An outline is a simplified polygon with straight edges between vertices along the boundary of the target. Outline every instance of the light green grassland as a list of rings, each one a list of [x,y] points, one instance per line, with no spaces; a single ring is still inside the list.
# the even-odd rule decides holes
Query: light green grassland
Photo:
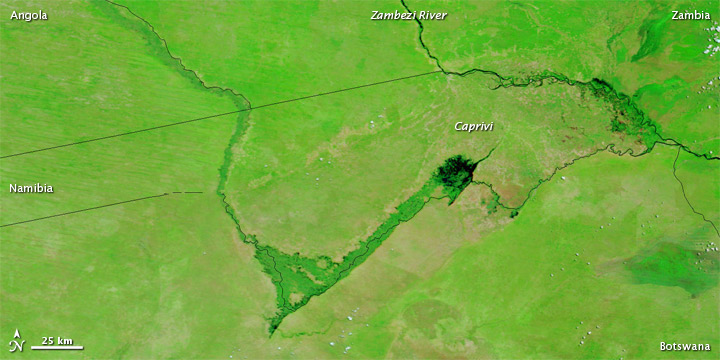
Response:
[[[3,99],[1,128],[3,137],[0,154],[5,155],[158,125],[237,109],[232,99],[204,89],[198,82],[189,81],[178,70],[178,65],[163,54],[159,42],[149,37],[150,33],[140,26],[133,26],[132,30],[122,27],[130,21],[106,3],[69,2],[62,5],[55,2],[39,2],[37,6],[47,6],[59,15],[53,21],[32,23],[3,20],[2,42],[3,52],[3,85],[0,89]],[[218,137],[225,138],[226,132],[234,126],[234,118],[227,117],[213,121],[213,126],[200,126],[197,131],[210,131],[217,128]],[[154,137],[159,144],[174,138],[168,132],[152,135],[139,135],[135,138]],[[63,15],[78,8],[89,15],[70,20]],[[197,98],[188,106],[176,106],[193,97]],[[3,7],[2,12],[11,13],[11,8]]]
[[[622,6],[613,6],[608,3],[597,1],[549,1],[527,2],[477,1],[456,2],[452,1],[420,1],[406,0],[405,4],[412,11],[448,12],[447,18],[442,21],[421,20],[424,30],[422,37],[426,45],[447,70],[460,72],[475,68],[490,70],[510,76],[527,76],[548,70],[562,73],[571,78],[588,81],[615,62],[607,46],[607,39],[648,15],[652,4],[644,2],[627,3]]]
[[[416,25],[409,22],[375,22],[369,20],[373,10],[392,11],[400,8],[397,0],[367,1],[308,2],[290,1],[181,1],[175,2],[121,1],[137,14],[152,24],[160,35],[168,41],[170,50],[182,59],[189,68],[197,69],[202,79],[213,84],[234,89],[249,98],[254,106],[380,81],[437,70],[428,59],[419,56],[419,45],[416,41]]]
[[[716,199],[720,199],[720,187],[717,182],[720,178],[720,162],[714,161],[706,161],[688,154],[684,152],[680,152],[676,165],[676,175],[683,184],[688,199],[695,209],[697,211],[705,215],[707,219],[713,222],[716,226],[720,226],[720,205]]]
[[[17,327],[27,342],[22,358],[112,358],[223,357],[251,331],[266,337],[265,319],[274,312],[272,284],[264,278],[250,248],[239,245],[233,222],[226,216],[214,193],[225,146],[238,118],[231,116],[200,123],[1,160],[0,178],[1,224],[13,222],[173,191],[203,191],[203,194],[175,195],[24,224],[0,229],[0,334],[6,346]],[[45,1],[32,4],[55,16],[50,22],[8,22],[13,6],[0,8],[0,55],[2,59],[1,114],[2,155],[238,109],[235,98],[209,91],[179,72],[160,52],[150,37],[118,25],[113,6],[103,3]],[[39,345],[42,336],[65,336],[86,347],[84,351],[60,353],[29,351],[29,345]],[[37,182],[54,185],[54,194],[9,194],[9,183],[28,184]],[[3,358],[11,354],[3,347]]]
[[[638,154],[643,148],[639,135],[631,136],[612,131],[613,107],[585,87],[549,82],[542,86],[501,88],[495,91],[487,89],[486,75],[478,75],[458,79],[442,77],[439,83],[418,78],[385,85],[381,91],[371,88],[254,111],[246,135],[236,144],[233,171],[224,185],[227,203],[245,234],[252,234],[252,242],[259,241],[258,259],[277,287],[278,315],[271,322],[271,334],[286,315],[305,305],[310,298],[321,294],[363,261],[353,253],[369,255],[395,225],[387,225],[397,211],[405,222],[418,212],[413,198],[426,198],[424,183],[443,160],[459,153],[475,161],[489,157],[478,165],[479,179],[492,185],[507,206],[520,206],[529,192],[555,169],[612,144],[617,144],[617,151],[631,150]],[[480,119],[497,123],[495,131],[469,134],[453,129],[457,121],[480,123]],[[387,97],[396,98],[398,106],[385,106]],[[365,239],[374,246],[365,251]],[[271,136],[280,133],[289,137]]]
[[[248,334],[255,334],[253,340],[260,343],[267,339],[267,324],[265,318],[273,313],[274,290],[254,258],[252,249],[240,243],[231,224],[218,208],[216,198],[211,194],[172,197],[150,202],[133,204],[2,229],[2,317],[0,329],[3,338],[11,339],[17,327],[27,342],[25,352],[16,356],[20,358],[221,358],[248,341]],[[40,345],[43,336],[72,338],[76,344],[86,346],[83,352],[45,352],[29,351],[30,345]],[[68,203],[69,207],[87,205]]]
[[[441,357],[506,358],[715,358],[712,352],[660,353],[660,341],[715,343],[720,332],[717,308],[718,253],[696,255],[709,241],[718,242],[711,227],[688,209],[671,169],[676,149],[662,146],[647,156],[632,158],[603,153],[558,172],[551,181],[543,185],[511,223],[495,227],[487,225],[496,215],[487,216],[478,205],[478,186],[471,186],[451,208],[437,202],[423,210],[412,223],[402,224],[366,264],[321,297],[288,318],[273,342],[301,356],[321,349],[327,358],[339,357],[346,346],[351,346],[347,356],[357,358],[437,358]],[[644,259],[662,257],[656,251],[658,246],[673,246],[692,258],[690,263],[676,257],[663,266],[645,268],[639,275],[629,268]],[[711,288],[694,295],[682,287],[685,281],[698,281]],[[676,278],[682,271],[691,274],[689,278]]]
[[[717,120],[720,116],[720,62],[716,53],[713,57],[703,53],[710,45],[717,46],[715,40],[720,34],[716,31],[706,30],[717,25],[720,7],[717,1],[677,1],[655,3],[650,14],[617,38],[617,49],[612,52],[618,56],[616,66],[607,70],[605,77],[621,91],[634,94],[638,105],[647,110],[649,116],[661,125],[665,136],[677,140],[696,152],[716,156],[720,151],[720,125]],[[713,20],[681,21],[672,20],[672,10],[704,11],[710,13]],[[633,45],[632,37],[642,39],[641,46]],[[619,54],[625,47],[627,51],[626,57]]]
[[[619,149],[631,147],[638,153],[643,147],[633,143],[638,138],[621,136],[610,132],[611,114],[605,103],[579,88],[561,84],[547,84],[541,87],[511,88],[492,91],[487,89],[489,76],[477,74],[462,78],[437,74],[385,85],[380,88],[369,88],[255,111],[251,114],[249,128],[236,146],[233,169],[226,188],[229,202],[235,210],[245,231],[258,236],[259,241],[288,253],[298,252],[307,256],[327,255],[336,259],[355,247],[358,241],[369,236],[393,209],[420,188],[437,166],[450,156],[461,153],[477,161],[496,148],[491,157],[480,165],[479,178],[497,185],[496,191],[511,205],[518,206],[538,181],[548,176],[556,166],[616,142]],[[455,132],[454,124],[460,121],[469,123],[494,122],[493,132]]]
[[[452,155],[463,154],[475,160],[482,158],[495,148],[492,156],[480,165],[479,178],[497,185],[496,191],[511,205],[517,206],[524,200],[529,190],[558,166],[615,142],[620,150],[631,148],[637,153],[643,150],[636,137],[625,137],[610,132],[611,113],[606,104],[581,88],[558,83],[535,87],[488,90],[490,76],[477,74],[462,78],[438,74],[385,85],[381,88],[369,88],[255,111],[251,114],[249,128],[236,146],[233,169],[227,187],[228,201],[236,211],[245,231],[258,236],[260,242],[290,253],[299,252],[304,255],[342,256],[373,231],[395,207],[420,188],[437,166]],[[493,132],[457,132],[453,125],[459,121],[469,123],[494,122]],[[385,99],[396,99],[389,105]]]
[[[720,9],[716,1],[623,2],[621,7],[615,2],[587,1],[496,2],[492,1],[470,2],[435,1],[421,2],[409,0],[404,3],[412,10],[441,11],[450,13],[445,21],[423,21],[422,37],[426,46],[446,70],[460,72],[475,68],[491,70],[507,76],[524,77],[548,70],[563,74],[575,80],[588,81],[594,78],[604,79],[619,92],[637,95],[636,100],[665,131],[664,135],[677,140],[700,153],[720,152],[720,140],[714,135],[718,133],[719,59],[702,53],[714,42],[712,32],[704,30],[715,25]],[[710,12],[714,21],[671,21],[672,10],[696,10]],[[715,80],[712,86],[706,83]]]
[[[720,224],[717,162],[670,147],[656,142],[664,135],[712,158],[720,152],[717,87],[697,94],[718,60],[694,55],[704,35],[701,22],[669,22],[666,12],[681,3],[551,2],[406,3],[411,9],[450,12],[447,20],[423,24],[422,37],[416,21],[370,21],[372,11],[403,11],[401,1],[233,1],[179,2],[33,1],[0,5],[0,157],[13,154],[227,112],[244,112],[181,125],[0,160],[0,225],[155,195],[167,196],[0,228],[0,339],[9,340],[17,327],[28,344],[20,357],[75,358],[434,358],[698,358],[716,353],[658,353],[659,341],[719,344],[718,252],[702,252],[710,241],[720,242],[709,221]],[[86,347],[83,352],[41,353],[26,350],[44,336],[67,337]],[[249,107],[434,71],[427,75],[246,111]],[[9,184],[29,185],[38,182],[53,185],[54,194],[10,194]],[[9,21],[12,10],[34,11],[39,8],[50,15],[49,21]],[[495,123],[493,132],[463,133],[452,129],[456,123]],[[439,166],[459,163],[455,186],[441,186]],[[491,69],[462,76],[442,73],[432,56],[447,70]],[[478,163],[445,161],[457,154]]]

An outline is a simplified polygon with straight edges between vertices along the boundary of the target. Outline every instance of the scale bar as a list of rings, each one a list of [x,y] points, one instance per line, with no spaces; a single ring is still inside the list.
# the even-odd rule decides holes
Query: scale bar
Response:
[[[85,346],[31,346],[31,350],[83,350]]]

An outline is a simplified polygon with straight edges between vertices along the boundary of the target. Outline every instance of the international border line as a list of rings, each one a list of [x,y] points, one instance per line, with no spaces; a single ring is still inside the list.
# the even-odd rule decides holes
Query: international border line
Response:
[[[150,196],[129,200],[99,206],[78,210],[38,218],[1,225],[0,224],[0,228],[12,226],[32,222],[42,220],[74,214],[92,210],[95,210],[123,204],[163,197],[170,195],[168,193],[158,195]]]
[[[26,151],[8,155],[0,156],[0,159],[4,159],[26,155],[34,153],[52,150],[82,144],[110,139],[145,132],[163,129],[171,127],[205,120],[249,111],[313,98],[374,86],[414,78],[425,76],[442,72],[442,70],[439,70],[430,72],[403,77],[372,83],[358,86],[300,97],[276,102],[234,111],[216,114],[193,119],[176,122],[158,126],[105,136],[66,144]]]

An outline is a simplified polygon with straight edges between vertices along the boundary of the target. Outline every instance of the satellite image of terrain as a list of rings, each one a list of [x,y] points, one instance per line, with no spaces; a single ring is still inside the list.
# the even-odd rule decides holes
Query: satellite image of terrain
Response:
[[[473,1],[367,0],[305,1],[0,0],[0,359],[720,359],[720,1]]]

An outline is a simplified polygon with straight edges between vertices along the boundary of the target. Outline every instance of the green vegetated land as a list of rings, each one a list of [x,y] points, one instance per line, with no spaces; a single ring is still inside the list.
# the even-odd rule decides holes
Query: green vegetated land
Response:
[[[0,23],[2,156],[227,112],[242,112],[193,123],[0,160],[3,224],[154,195],[163,197],[0,229],[1,334],[10,339],[17,327],[33,345],[46,336],[73,337],[89,357],[273,358],[278,357],[427,357],[462,356],[499,358],[656,357],[660,341],[714,342],[718,337],[718,253],[708,250],[718,239],[718,168],[717,87],[708,83],[718,60],[701,54],[709,36],[702,22],[669,22],[666,11],[681,3],[616,4],[573,2],[553,4],[481,3],[426,3],[422,8],[456,14],[441,22],[369,21],[372,11],[416,10],[414,1],[157,3],[40,2],[53,21],[25,23],[8,20],[10,7]],[[9,183],[29,184],[37,182],[53,184],[55,194],[7,194]],[[453,130],[456,123],[493,124],[494,131],[469,133]],[[399,80],[336,93],[327,92],[393,79]],[[264,107],[259,106],[321,93],[318,97]],[[708,353],[674,353],[667,356],[698,357]]]
[[[168,4],[140,1],[123,1],[117,3],[128,6],[136,14],[150,23],[161,37],[167,40],[170,51],[180,56],[189,68],[198,70],[199,76],[206,82],[238,91],[248,97],[254,106],[437,70],[429,60],[417,55],[416,26],[407,22],[374,22],[369,20],[373,10],[392,11],[398,8],[398,2],[385,0],[321,2],[311,4],[291,1],[223,1],[197,2],[185,1]]]
[[[371,253],[368,243],[379,244],[399,222],[393,209],[397,208],[401,219],[412,217],[420,208],[415,205],[433,190],[417,181],[428,172],[426,163],[439,163],[448,152],[476,147],[471,156],[478,158],[492,151],[488,166],[480,162],[482,183],[498,185],[492,189],[503,199],[505,206],[519,206],[533,189],[557,168],[606,148],[622,153],[629,152],[639,154],[651,148],[658,139],[655,125],[625,97],[600,82],[577,83],[554,74],[543,74],[520,83],[485,74],[471,74],[457,79],[462,85],[448,85],[447,80],[421,79],[386,86],[383,93],[370,89],[338,95],[343,104],[353,104],[355,99],[364,99],[352,120],[343,120],[330,114],[344,114],[334,110],[338,101],[335,96],[277,109],[259,110],[251,115],[253,124],[238,143],[233,169],[223,189],[229,212],[258,249],[257,256],[277,288],[277,314],[271,320],[271,334],[287,315],[306,305],[312,297],[323,293],[343,276],[363,262],[355,260],[359,253],[365,256]],[[508,133],[467,134],[448,129],[465,111],[498,121],[497,126]],[[420,109],[423,90],[428,84],[435,87],[442,86],[443,92],[434,91],[426,106],[449,117],[429,117]],[[386,109],[384,100],[388,91],[399,96],[415,97],[407,109]],[[549,124],[556,122],[550,136],[532,136],[547,128],[535,121],[543,116]],[[516,141],[532,142],[536,153],[529,156],[516,146]],[[295,134],[288,139],[280,138],[270,141],[269,134],[279,131]],[[290,126],[299,119],[308,119],[303,126]],[[482,136],[486,143],[477,149],[477,136]],[[315,231],[319,220],[323,225],[322,233]],[[551,93],[560,101],[546,101]],[[428,135],[427,127],[438,129]],[[284,121],[281,114],[293,114]],[[574,133],[583,128],[583,136]],[[503,120],[508,118],[516,119],[511,123]],[[553,114],[562,110],[562,117]],[[437,149],[429,154],[426,148]],[[483,108],[475,106],[481,100]]]
[[[659,343],[686,340],[712,344],[720,334],[718,306],[718,252],[706,251],[711,242],[719,243],[712,227],[690,211],[672,171],[676,148],[660,145],[650,154],[636,158],[620,157],[604,152],[560,171],[528,201],[517,218],[500,226],[490,224],[508,218],[507,210],[488,215],[479,200],[491,198],[484,185],[470,185],[450,208],[440,202],[431,202],[410,222],[401,225],[356,272],[291,316],[273,337],[274,345],[294,350],[299,357],[320,350],[323,357],[339,357],[349,345],[348,356],[358,358],[406,357],[408,353],[420,358],[458,357],[479,358],[658,358]],[[668,358],[716,358],[712,352],[662,353]]]
[[[328,256],[313,258],[302,257],[299,253],[288,255],[269,246],[258,245],[256,256],[263,266],[264,271],[270,275],[278,293],[277,303],[279,311],[271,321],[270,328],[271,334],[275,331],[285,317],[305,305],[313,297],[323,293],[350,274],[351,270],[360,265],[391,235],[397,226],[412,219],[438,191],[440,198],[447,198],[451,205],[472,180],[472,175],[477,163],[459,154],[448,159],[434,172],[432,176],[419,190],[398,206],[394,212],[376,229],[370,237],[360,243],[358,248],[343,256],[342,262],[335,262]],[[252,239],[252,243],[257,243],[257,239]]]
[[[707,161],[682,151],[678,153],[675,165],[675,175],[678,180],[682,182],[685,195],[696,211],[704,215],[706,218],[717,226],[720,225],[720,207],[715,199],[720,199],[720,187],[712,185],[717,183],[720,172],[720,162],[716,161]]]
[[[218,171],[228,139],[240,118],[236,115],[182,126],[0,160],[0,225],[166,193],[164,197],[38,221],[0,229],[0,333],[4,344],[2,357],[51,358],[222,358],[251,332],[266,334],[267,324],[261,314],[273,311],[274,288],[262,277],[262,269],[254,259],[252,250],[236,243],[236,231],[214,195]],[[2,7],[0,25],[0,56],[2,79],[0,90],[0,156],[134,130],[239,109],[236,95],[206,88],[177,66],[148,32],[108,3],[43,1],[31,6],[49,13],[52,18],[44,22],[9,21],[11,10],[30,10],[29,4],[13,3]],[[42,352],[29,350],[48,336],[70,338],[86,348],[82,352]],[[38,182],[54,186],[54,194],[8,194],[9,184],[29,185]],[[6,352],[17,327],[26,343],[23,354]],[[173,192],[199,191],[203,194],[172,194]]]
[[[704,11],[713,14],[719,11],[716,1],[674,1],[626,3],[619,7],[607,2],[565,1],[538,3],[475,1],[450,2],[406,0],[403,5],[414,11],[440,11],[463,16],[449,16],[443,21],[421,21],[422,31],[420,38],[441,66],[448,71],[462,72],[475,68],[490,70],[512,77],[527,77],[546,71],[558,72],[578,81],[602,79],[620,92],[630,95],[664,130],[663,136],[675,139],[698,153],[720,152],[720,140],[713,135],[718,132],[717,119],[720,114],[720,80],[718,76],[718,57],[703,52],[712,48],[720,33],[710,29],[716,26],[716,15],[713,20],[681,21],[671,20],[672,11]]]

